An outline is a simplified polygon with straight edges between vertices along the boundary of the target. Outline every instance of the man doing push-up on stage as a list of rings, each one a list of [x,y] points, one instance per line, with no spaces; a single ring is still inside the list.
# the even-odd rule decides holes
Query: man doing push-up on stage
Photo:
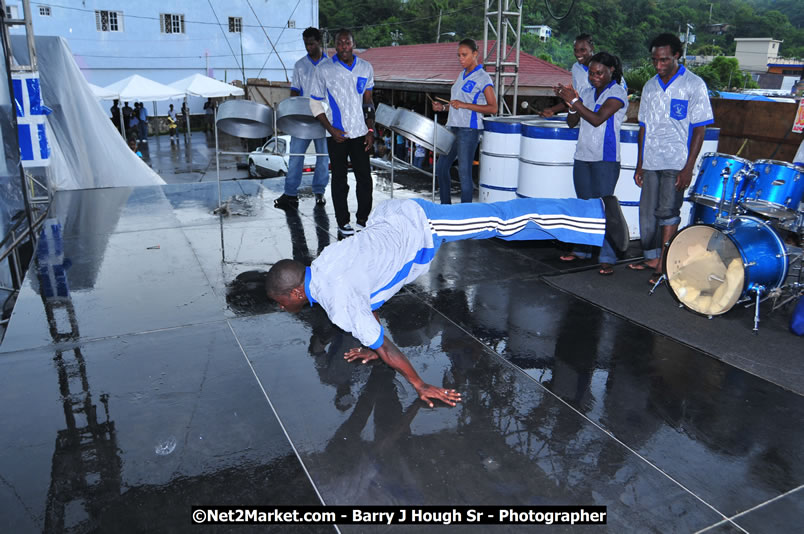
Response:
[[[445,242],[496,237],[507,240],[533,240],[556,239],[569,243],[598,246],[607,238],[615,249],[622,251],[627,248],[629,237],[627,225],[616,198],[610,195],[601,199],[516,199],[504,202],[439,205],[420,199],[387,201],[379,205],[369,219],[366,229],[352,237],[326,247],[309,268],[296,260],[283,259],[271,268],[266,279],[266,293],[286,311],[297,314],[305,305],[321,304],[333,323],[359,340],[363,346],[351,349],[344,357],[347,361],[380,359],[403,375],[416,390],[420,398],[432,407],[434,398],[453,406],[462,399],[459,392],[426,384],[419,376],[409,361],[385,334],[375,311],[405,285],[427,271],[439,247]]]

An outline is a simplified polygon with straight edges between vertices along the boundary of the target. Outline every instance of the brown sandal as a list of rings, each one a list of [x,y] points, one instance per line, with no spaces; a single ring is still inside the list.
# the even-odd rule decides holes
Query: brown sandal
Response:
[[[559,260],[563,262],[572,262],[577,261],[581,259],[573,253],[568,253],[570,254],[566,254],[559,257]]]
[[[614,272],[613,265],[611,264],[606,263],[602,263],[598,272],[601,276],[609,276],[614,274]]]

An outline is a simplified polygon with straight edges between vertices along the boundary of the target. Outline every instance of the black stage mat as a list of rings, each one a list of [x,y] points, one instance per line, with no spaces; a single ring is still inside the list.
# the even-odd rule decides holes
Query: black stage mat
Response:
[[[772,312],[770,302],[761,304],[759,333],[753,333],[753,305],[748,308],[738,305],[725,314],[710,319],[680,307],[664,284],[650,296],[649,272],[631,272],[623,264],[615,267],[615,276],[601,277],[595,269],[572,273],[543,276],[547,283],[600,306],[636,323],[696,348],[720,360],[800,394],[804,395],[804,339],[793,335],[788,328],[793,305],[789,305]]]

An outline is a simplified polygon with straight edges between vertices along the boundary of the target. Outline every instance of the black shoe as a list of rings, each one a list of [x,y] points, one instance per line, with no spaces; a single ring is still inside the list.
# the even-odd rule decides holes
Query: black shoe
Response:
[[[275,199],[274,203],[274,207],[281,209],[298,209],[298,199],[299,198],[283,194],[279,198]]]
[[[339,226],[338,231],[339,235],[344,236],[349,236],[354,235],[355,231],[351,224],[348,223],[342,226]]]
[[[326,204],[326,200],[323,194],[315,194],[315,205],[318,206],[322,206]]]
[[[630,236],[627,222],[621,209],[618,199],[613,195],[602,197],[605,208],[606,229],[604,234],[616,251],[623,252],[627,250],[630,240]]]

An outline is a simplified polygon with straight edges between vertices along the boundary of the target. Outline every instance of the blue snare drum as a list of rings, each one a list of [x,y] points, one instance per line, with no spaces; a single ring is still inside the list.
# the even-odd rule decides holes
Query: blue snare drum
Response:
[[[768,217],[783,219],[797,216],[796,212],[804,194],[804,169],[787,162],[771,160],[756,160],[753,165],[755,177],[748,185],[741,205],[747,209]]]
[[[787,277],[788,261],[785,245],[768,222],[750,216],[739,216],[729,225],[696,224],[682,229],[670,240],[664,263],[664,271],[668,276],[670,290],[679,302],[692,310],[705,315],[720,315],[730,310],[737,301],[751,293],[759,292],[763,294],[782,285]]]
[[[735,199],[739,202],[748,180],[744,179],[737,183],[735,181],[735,174],[741,169],[750,170],[752,165],[750,161],[735,156],[718,153],[707,153],[702,156],[698,177],[690,193],[691,199],[696,203],[715,207],[720,201],[723,191],[723,171],[728,168],[728,177],[725,185],[726,189],[725,206],[729,204],[736,189]]]

